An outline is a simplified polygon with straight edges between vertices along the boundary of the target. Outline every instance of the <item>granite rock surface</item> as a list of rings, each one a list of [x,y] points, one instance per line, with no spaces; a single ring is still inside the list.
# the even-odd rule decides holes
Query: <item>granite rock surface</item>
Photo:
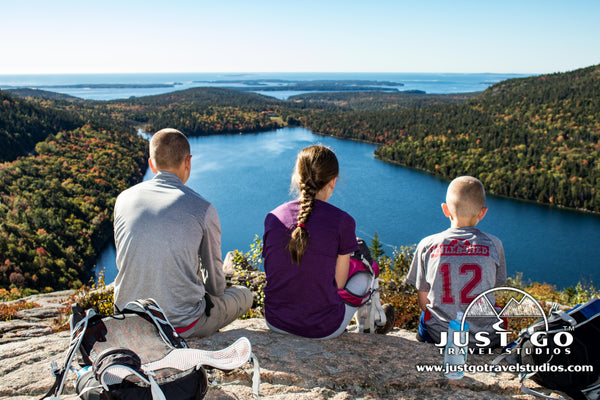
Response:
[[[188,340],[189,347],[213,350],[224,348],[243,336],[248,338],[259,361],[261,382],[260,399],[310,400],[333,399],[339,400],[356,399],[535,399],[522,393],[517,377],[511,373],[492,374],[483,372],[467,373],[463,379],[455,381],[445,378],[441,372],[418,372],[416,365],[440,365],[443,357],[435,346],[417,342],[413,332],[396,329],[386,335],[373,335],[348,332],[333,340],[317,341],[270,332],[262,318],[235,321],[212,337]],[[35,296],[26,300],[37,302],[41,307],[22,311],[10,322],[0,322],[0,398],[15,400],[39,398],[50,388],[54,380],[49,368],[51,360],[61,364],[68,346],[69,331],[54,332],[58,319],[64,319],[65,315],[61,313],[70,291]],[[240,369],[228,372],[209,370],[210,387],[206,399],[252,399],[252,367],[250,363]],[[76,399],[73,387],[75,374],[70,373],[62,399]],[[488,364],[496,354],[471,355],[468,362],[480,365]],[[529,387],[551,394],[527,379]]]

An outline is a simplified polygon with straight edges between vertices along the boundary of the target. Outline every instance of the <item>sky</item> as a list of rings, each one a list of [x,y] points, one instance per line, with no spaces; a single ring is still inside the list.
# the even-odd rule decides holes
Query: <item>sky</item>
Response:
[[[504,0],[500,1],[466,0],[300,0],[212,0],[101,0],[1,0],[0,5],[0,74],[190,72],[443,72],[466,73],[488,72],[534,74],[568,71],[600,63],[600,0]]]

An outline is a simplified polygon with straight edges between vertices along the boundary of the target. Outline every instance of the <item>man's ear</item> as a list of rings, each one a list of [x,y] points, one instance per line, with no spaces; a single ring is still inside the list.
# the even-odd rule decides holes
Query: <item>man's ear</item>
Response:
[[[152,160],[149,157],[148,162],[149,166],[151,170],[154,174],[158,173],[158,171],[153,164]]]

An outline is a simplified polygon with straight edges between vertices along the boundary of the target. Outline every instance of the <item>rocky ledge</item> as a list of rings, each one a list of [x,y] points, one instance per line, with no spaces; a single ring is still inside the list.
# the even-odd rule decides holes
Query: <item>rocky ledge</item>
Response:
[[[453,381],[445,378],[441,372],[418,372],[415,365],[440,365],[443,357],[435,346],[417,342],[413,332],[396,329],[386,335],[373,335],[348,332],[336,339],[318,341],[278,334],[268,330],[263,319],[236,320],[219,333],[207,338],[187,340],[190,347],[215,350],[226,347],[243,335],[249,339],[259,360],[261,383],[260,395],[262,399],[310,400],[331,399],[341,400],[356,399],[441,399],[446,398],[476,400],[481,399],[535,399],[520,391],[520,383],[514,374],[467,373],[463,380]],[[15,400],[39,398],[45,394],[54,381],[49,368],[51,360],[61,364],[68,346],[69,332],[54,333],[53,329],[70,292],[59,292],[51,294],[35,296],[26,300],[37,302],[41,307],[20,311],[12,321],[0,323],[0,398]],[[247,366],[230,372],[210,371],[209,378],[211,383],[206,399],[252,399],[252,365]],[[70,373],[63,399],[77,399],[73,388],[74,374]],[[469,363],[487,364],[495,355],[478,355],[469,357]],[[539,386],[528,380],[527,386],[540,390]]]

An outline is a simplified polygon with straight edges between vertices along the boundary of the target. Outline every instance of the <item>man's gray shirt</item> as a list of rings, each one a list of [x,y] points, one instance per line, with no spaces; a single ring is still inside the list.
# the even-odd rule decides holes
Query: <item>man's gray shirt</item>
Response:
[[[159,172],[153,179],[138,184],[122,192],[117,198],[114,211],[114,232],[116,248],[118,273],[115,279],[115,304],[122,308],[128,301],[153,297],[164,310],[171,323],[176,327],[188,326],[201,316],[205,309],[204,292],[220,297],[226,288],[222,263],[220,222],[215,207],[196,192],[185,185],[179,177],[169,172]]]

